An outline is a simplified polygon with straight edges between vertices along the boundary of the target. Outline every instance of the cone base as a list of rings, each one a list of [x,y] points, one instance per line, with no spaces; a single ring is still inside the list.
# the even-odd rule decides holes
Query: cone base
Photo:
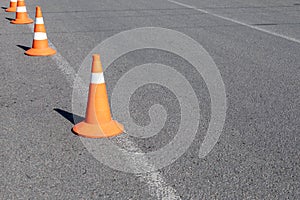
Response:
[[[8,8],[4,11],[9,12],[16,12],[16,7],[11,7],[9,8]]]
[[[80,136],[86,137],[89,138],[105,138],[109,137],[116,136],[124,132],[124,127],[116,121],[113,120],[108,123],[102,124],[101,125],[95,124],[89,124],[84,121],[77,124],[72,129],[74,133]]]
[[[56,54],[56,50],[53,49],[49,47],[48,48],[42,49],[36,49],[32,48],[26,51],[25,54],[31,56],[48,56]]]
[[[29,24],[33,23],[33,20],[29,18],[25,19],[16,19],[11,21],[10,23],[15,24]]]

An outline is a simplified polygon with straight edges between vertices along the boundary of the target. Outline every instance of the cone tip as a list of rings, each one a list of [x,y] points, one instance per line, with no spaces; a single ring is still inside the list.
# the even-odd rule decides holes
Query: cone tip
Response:
[[[100,60],[100,55],[98,54],[93,54],[93,60],[95,61]]]
[[[41,8],[40,6],[36,6],[36,17],[42,17],[42,13]]]
[[[101,61],[100,59],[100,55],[98,54],[93,54],[93,58],[92,71],[94,73],[99,73],[103,72]]]

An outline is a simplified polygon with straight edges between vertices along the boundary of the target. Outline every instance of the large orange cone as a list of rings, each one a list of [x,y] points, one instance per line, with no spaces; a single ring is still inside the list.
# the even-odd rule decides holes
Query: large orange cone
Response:
[[[17,6],[17,0],[10,0],[10,7],[5,10],[7,12],[16,12]]]
[[[120,134],[124,131],[124,127],[116,121],[112,120],[108,99],[107,95],[106,86],[104,79],[102,65],[100,59],[100,55],[96,54],[93,57],[92,71],[91,80],[89,88],[88,102],[87,105],[85,120],[77,124],[73,128],[73,132],[81,136],[92,138],[101,138],[115,136]]]
[[[31,56],[46,56],[53,55],[57,52],[56,51],[48,46],[48,40],[45,27],[41,9],[38,5],[36,8],[36,14],[34,32],[34,36],[33,41],[32,48],[26,51],[25,54]]]
[[[17,3],[16,15],[16,19],[11,21],[12,24],[28,24],[33,23],[33,20],[28,17],[25,1],[23,0],[18,0]]]

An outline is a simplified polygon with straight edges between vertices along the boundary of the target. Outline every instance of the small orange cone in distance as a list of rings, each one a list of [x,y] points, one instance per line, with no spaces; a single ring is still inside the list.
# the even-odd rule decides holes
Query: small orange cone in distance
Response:
[[[5,10],[7,12],[16,12],[17,4],[17,0],[10,0],[10,7]]]
[[[12,24],[28,24],[33,23],[33,20],[28,17],[25,1],[23,0],[18,0],[17,3],[16,15],[16,19],[11,21]]]
[[[41,9],[38,5],[36,8],[36,14],[34,32],[34,36],[33,41],[32,48],[26,51],[25,54],[31,56],[46,56],[53,55],[57,52],[56,51],[48,46],[48,40],[45,27]]]
[[[105,81],[104,80],[102,65],[100,59],[100,55],[96,54],[93,57],[92,71],[91,80],[89,88],[88,102],[87,105],[85,120],[77,124],[73,128],[73,132],[81,136],[92,138],[102,138],[114,136],[118,135],[124,132],[124,127],[116,121],[112,119],[108,100]]]

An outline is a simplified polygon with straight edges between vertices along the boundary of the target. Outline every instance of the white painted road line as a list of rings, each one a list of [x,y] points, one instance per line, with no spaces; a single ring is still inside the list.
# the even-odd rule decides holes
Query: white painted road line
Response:
[[[180,200],[181,198],[177,194],[176,190],[172,187],[167,184],[162,174],[157,171],[145,174],[135,174],[141,181],[146,183],[148,187],[150,195],[157,199],[170,200]],[[75,71],[68,62],[57,50],[53,43],[49,39],[48,42],[49,46],[57,51],[57,53],[51,57],[65,77],[71,87],[73,86],[75,78],[79,79],[78,78]],[[122,140],[123,144],[129,148],[127,149],[133,149],[139,152],[142,152],[134,142],[130,141],[128,137],[124,136],[121,140]],[[149,163],[145,156],[143,163],[139,162],[132,161],[132,168],[145,168],[150,169],[153,165]],[[74,86],[80,88],[84,85],[82,80],[80,80],[77,82],[79,85]],[[28,24],[28,26],[34,34],[34,24]],[[127,158],[128,160],[132,160],[131,158]],[[156,167],[152,167],[154,169]]]
[[[300,40],[299,40],[295,38],[290,37],[274,32],[267,30],[263,28],[252,25],[250,25],[246,23],[242,22],[226,17],[210,12],[187,4],[182,3],[172,0],[167,0],[170,2],[180,6],[188,8],[199,11],[203,13],[211,15],[228,21],[245,26],[262,32],[272,35],[282,38],[283,38],[290,41],[295,42],[300,44]]]
[[[65,58],[57,51],[57,53],[51,57],[54,61],[58,67],[62,72],[65,75],[66,79],[71,86],[73,86],[73,83],[76,77],[76,73],[74,69],[73,69]],[[28,24],[28,26],[30,29],[33,34],[34,32],[34,24]],[[57,50],[56,48],[50,40],[48,40],[48,43],[50,47],[56,50]]]

